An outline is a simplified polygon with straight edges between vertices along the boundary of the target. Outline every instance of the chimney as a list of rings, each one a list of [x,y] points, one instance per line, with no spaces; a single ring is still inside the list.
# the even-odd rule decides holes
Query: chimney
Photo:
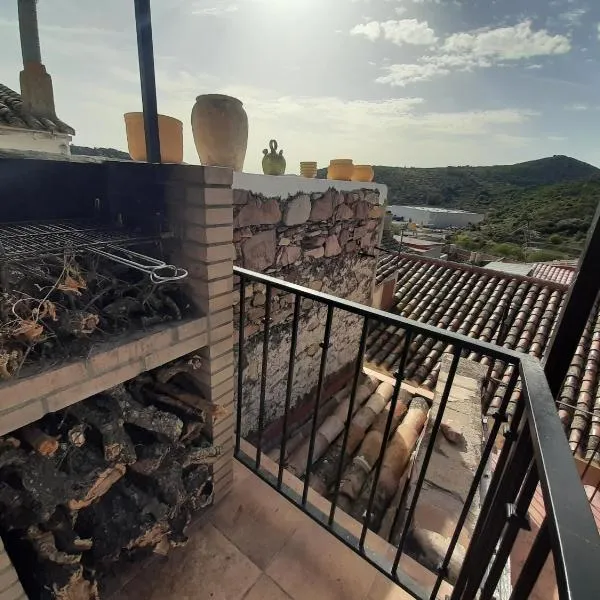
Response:
[[[21,94],[25,110],[36,115],[52,119],[56,119],[52,81],[41,61],[41,57],[37,18],[36,0],[18,0],[18,13],[21,47],[24,67],[20,74]]]

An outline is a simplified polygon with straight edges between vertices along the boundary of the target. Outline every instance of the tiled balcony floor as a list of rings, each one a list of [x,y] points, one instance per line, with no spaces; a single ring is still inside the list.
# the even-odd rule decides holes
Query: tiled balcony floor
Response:
[[[152,562],[114,596],[112,600],[285,600],[403,600],[410,597],[347,548],[234,460],[234,485],[227,497],[192,530],[188,544],[171,552],[167,558]]]

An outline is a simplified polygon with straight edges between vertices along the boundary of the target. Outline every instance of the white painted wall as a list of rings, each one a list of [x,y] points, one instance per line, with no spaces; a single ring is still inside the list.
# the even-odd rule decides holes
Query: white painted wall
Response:
[[[465,227],[470,223],[475,224],[481,222],[485,217],[485,215],[471,212],[456,210],[436,210],[436,207],[420,207],[397,205],[393,205],[388,207],[396,219],[407,221],[411,221],[420,225],[425,225],[438,228],[457,227]]]
[[[341,191],[352,191],[362,189],[379,190],[379,204],[383,204],[387,198],[387,186],[382,184],[363,182],[343,181],[306,178],[294,175],[272,176],[268,175],[233,172],[233,189],[247,190],[257,194],[261,194],[266,197],[276,197],[284,199],[299,193],[322,193],[331,188]]]
[[[71,136],[64,134],[59,134],[48,132],[44,132],[0,126],[0,149],[10,149],[24,151],[35,151],[54,154],[70,155],[70,146]]]

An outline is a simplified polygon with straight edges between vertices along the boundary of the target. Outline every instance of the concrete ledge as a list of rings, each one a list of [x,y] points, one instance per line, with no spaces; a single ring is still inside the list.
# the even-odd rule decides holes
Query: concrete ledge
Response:
[[[0,436],[41,418],[46,413],[59,410],[170,361],[206,346],[208,337],[206,316],[149,332],[139,332],[98,345],[97,349],[85,359],[75,361],[32,375],[0,384]]]

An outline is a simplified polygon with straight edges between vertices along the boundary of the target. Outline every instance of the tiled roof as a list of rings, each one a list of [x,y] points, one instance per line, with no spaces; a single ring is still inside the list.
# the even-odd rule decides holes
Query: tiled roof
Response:
[[[548,263],[536,263],[531,272],[531,276],[542,279],[566,285],[570,284],[574,276],[576,268],[576,264],[572,266],[562,263],[556,263],[550,262]]]
[[[21,95],[0,83],[0,126],[7,126],[16,128],[59,133],[74,135],[75,131],[68,125],[58,119],[51,120],[45,117],[35,115],[24,110]]]
[[[400,254],[380,258],[377,280],[381,281],[397,270],[396,305],[393,311],[405,317],[500,345],[506,348],[525,352],[541,358],[545,351],[568,286],[529,277],[516,276],[460,264]],[[572,448],[580,455],[591,457],[600,439],[600,314],[596,303],[571,364],[568,375],[559,397],[559,414],[566,427]],[[445,343],[417,335],[410,346],[405,372],[407,383],[430,390],[435,388],[443,353],[449,349]],[[370,368],[394,377],[399,364],[404,340],[404,332],[394,327],[378,326],[369,336],[366,360]],[[511,374],[511,368],[497,360],[491,367],[491,380],[484,397],[485,408],[498,406]],[[468,358],[490,366],[490,359],[471,353]],[[511,412],[521,392],[516,389],[511,400]]]

